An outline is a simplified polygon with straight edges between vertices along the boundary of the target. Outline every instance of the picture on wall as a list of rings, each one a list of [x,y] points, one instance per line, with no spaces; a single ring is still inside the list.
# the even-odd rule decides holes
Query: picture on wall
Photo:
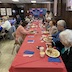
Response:
[[[66,10],[68,11],[72,11],[72,0],[66,0]]]
[[[5,8],[1,8],[0,11],[1,11],[1,15],[6,15],[6,9]]]
[[[10,8],[5,9],[7,10],[7,15],[10,16],[12,15],[12,9]]]

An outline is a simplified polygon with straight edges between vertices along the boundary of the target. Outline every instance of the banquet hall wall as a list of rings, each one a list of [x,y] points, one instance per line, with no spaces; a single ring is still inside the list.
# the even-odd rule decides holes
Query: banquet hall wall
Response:
[[[25,11],[24,15],[26,16],[27,9],[28,10],[31,8],[47,8],[47,10],[52,10],[53,12],[53,4],[54,3],[50,4],[50,8],[49,6],[49,2],[48,4],[38,4],[40,3],[34,4],[27,3],[23,4],[19,4],[16,6],[19,6],[19,10],[23,8],[20,6],[25,6],[23,7],[24,9],[24,13]]]
[[[11,8],[17,11],[16,12],[16,13],[11,16],[14,16],[18,14],[20,14],[20,15],[25,17],[26,15],[26,11],[30,8],[47,8],[49,11],[49,9],[52,10],[53,12],[54,8],[53,4],[52,3],[50,8],[49,8],[49,4],[30,4],[26,3],[20,4],[15,5],[17,4],[11,4],[13,3],[9,4],[11,3],[7,4],[9,3],[5,4],[0,4],[0,8]],[[67,26],[68,28],[72,28],[72,11],[66,11],[66,0],[58,0],[57,13],[56,20],[63,19],[67,22]],[[20,12],[21,9],[24,9],[24,13],[22,15]],[[23,7],[21,7],[22,4]],[[0,16],[1,16],[1,15],[0,14]]]
[[[72,29],[72,11],[67,11],[66,8],[66,0],[59,0],[58,3],[58,10],[57,8],[58,12],[57,15],[57,19],[64,19],[67,23],[67,28],[68,28]]]
[[[17,8],[16,4],[8,3],[1,3],[0,6],[0,8],[12,8],[12,10],[16,10],[16,13],[12,13],[12,16],[11,17],[16,15],[17,13],[18,15],[18,6]],[[0,12],[0,18],[2,16]]]
[[[31,8],[47,8],[47,10],[49,10],[53,11],[53,3],[51,4],[47,3],[49,4],[45,3],[47,4],[43,3],[45,4],[41,3],[43,4],[36,3],[38,4],[25,3],[21,4],[20,3],[18,4],[6,3],[2,3],[1,5],[0,3],[0,8],[12,8],[12,10],[16,10],[16,13],[12,13],[12,16],[16,16],[18,13],[22,18],[26,16],[27,9],[28,10]],[[24,9],[24,13],[22,13],[20,12],[22,8],[23,11]],[[0,16],[1,16],[1,15],[0,14]]]

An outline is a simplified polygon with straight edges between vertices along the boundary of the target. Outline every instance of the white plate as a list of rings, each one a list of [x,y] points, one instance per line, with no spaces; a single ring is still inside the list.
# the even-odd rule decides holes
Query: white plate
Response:
[[[49,49],[45,51],[46,55],[49,55],[47,56],[55,58],[60,56],[60,52],[58,50],[51,48],[47,48]],[[50,51],[51,51],[51,52],[50,53]]]
[[[43,34],[48,34],[50,32],[46,31],[43,31]]]
[[[49,42],[48,38],[46,36],[45,38],[44,36],[43,41],[48,42]]]

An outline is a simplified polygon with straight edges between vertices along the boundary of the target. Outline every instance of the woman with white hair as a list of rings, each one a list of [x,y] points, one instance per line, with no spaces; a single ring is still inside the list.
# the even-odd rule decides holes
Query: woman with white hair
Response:
[[[61,42],[64,46],[63,50],[62,51],[62,58],[65,64],[68,71],[68,72],[72,72],[72,30],[66,29],[66,30],[60,33],[59,36]]]

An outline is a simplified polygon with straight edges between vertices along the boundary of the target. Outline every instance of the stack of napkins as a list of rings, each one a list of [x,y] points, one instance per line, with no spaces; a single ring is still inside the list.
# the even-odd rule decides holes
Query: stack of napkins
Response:
[[[28,38],[34,38],[34,36],[28,36]]]
[[[48,62],[61,62],[60,58],[55,58],[49,57],[48,60]]]
[[[36,41],[34,40],[28,40],[28,43],[34,43]]]
[[[23,56],[25,56],[32,57],[34,54],[34,52],[29,50],[25,50],[27,51],[24,51]]]

